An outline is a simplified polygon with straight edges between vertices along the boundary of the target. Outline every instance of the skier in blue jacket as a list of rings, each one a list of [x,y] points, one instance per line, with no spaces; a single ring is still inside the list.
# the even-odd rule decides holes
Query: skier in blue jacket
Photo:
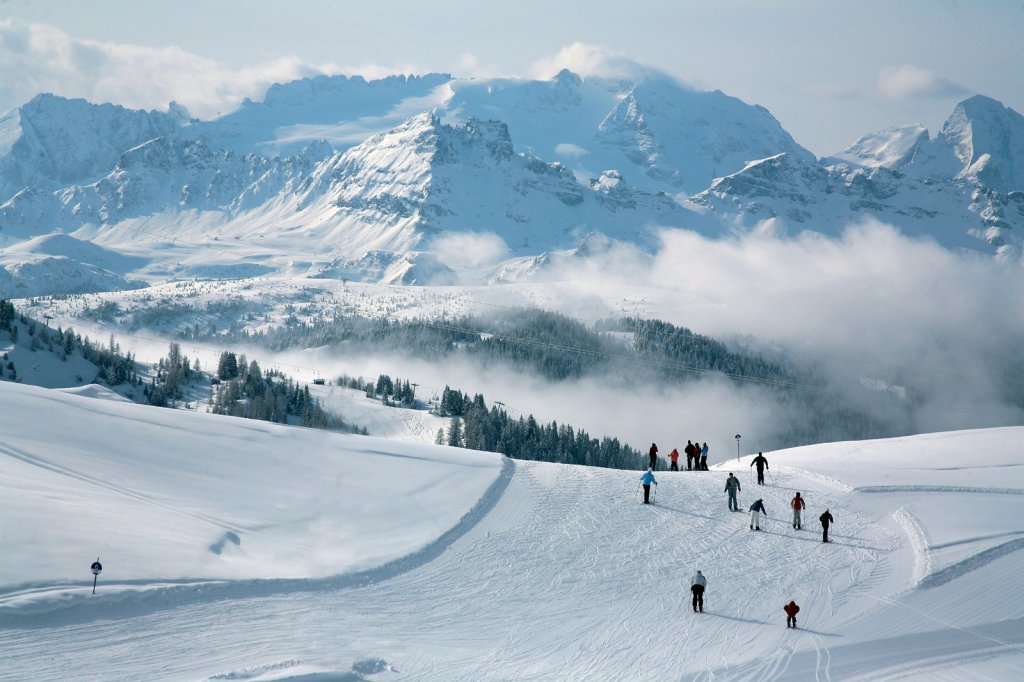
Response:
[[[650,489],[652,482],[656,487],[657,482],[650,467],[642,476],[641,481],[644,491],[644,503],[649,505]]]
[[[759,525],[760,513],[764,513],[767,517],[767,513],[763,503],[762,499],[757,499],[750,507],[751,517],[750,526],[751,530],[760,530]]]

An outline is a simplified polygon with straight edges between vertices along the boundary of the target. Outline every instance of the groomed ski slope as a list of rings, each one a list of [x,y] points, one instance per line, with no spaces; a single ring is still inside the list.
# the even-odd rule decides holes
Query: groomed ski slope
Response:
[[[655,505],[639,504],[638,473],[506,460],[487,454],[329,434],[121,404],[0,383],[0,413],[5,436],[0,484],[5,506],[0,564],[0,680],[658,680],[1021,679],[1024,675],[1024,595],[1020,589],[1024,468],[1018,448],[1024,427],[941,434],[891,440],[822,445],[770,453],[769,486],[752,486],[747,458],[714,464],[710,472],[660,473]],[[287,514],[261,495],[291,480],[315,487],[352,467],[360,481],[378,476],[389,483],[365,488],[359,503],[338,504],[348,514],[383,498],[386,503],[357,519],[368,527],[341,535],[310,522],[279,530],[257,564],[289,563],[291,576],[263,582],[251,574],[226,576],[220,564],[247,550],[246,538],[217,555],[194,512],[236,520],[242,507],[253,530]],[[42,427],[29,438],[6,417],[15,405],[26,407],[21,418],[62,425],[79,409],[101,424],[116,416],[122,430],[108,439],[154,438],[154,420],[178,434],[159,442],[165,465],[199,437],[232,440],[236,428],[250,429],[243,473],[213,464],[208,470],[154,465],[153,455],[135,452],[92,482],[82,474],[109,449],[102,440]],[[120,554],[146,575],[113,578],[110,558],[94,598],[87,570],[96,542],[71,532],[81,517],[99,513],[103,505],[75,492],[79,485],[103,493],[97,480],[117,484],[126,518],[117,519]],[[743,508],[762,496],[770,516],[759,533],[748,530],[749,513],[729,513],[722,490],[727,470],[741,475]],[[311,448],[318,439],[348,453],[336,470],[324,455],[276,451],[284,438]],[[709,579],[704,615],[691,613],[688,577],[699,567]],[[360,561],[303,565],[290,555],[316,544],[327,557],[373,554]],[[788,502],[796,489],[808,500],[804,531],[791,529]],[[831,544],[822,544],[816,517],[827,505],[836,519]],[[152,505],[157,486],[166,491],[159,523],[133,511]],[[781,607],[791,598],[800,603],[799,630],[787,630]],[[326,506],[313,492],[286,500],[293,511]],[[214,560],[181,566],[167,546]],[[20,578],[36,563],[49,568],[29,586]],[[73,561],[75,581],[62,577],[61,561]],[[392,458],[417,466],[384,466]],[[281,456],[289,471],[274,467]]]

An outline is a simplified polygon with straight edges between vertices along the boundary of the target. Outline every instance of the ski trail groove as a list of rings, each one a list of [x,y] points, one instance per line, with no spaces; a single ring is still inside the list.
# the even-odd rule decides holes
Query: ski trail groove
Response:
[[[59,610],[63,622],[85,622],[100,618],[129,618],[164,609],[175,608],[195,603],[237,599],[248,599],[257,596],[269,597],[301,592],[339,591],[376,584],[413,571],[443,554],[451,545],[475,526],[496,506],[517,470],[513,459],[503,457],[501,471],[476,504],[451,528],[420,550],[372,569],[325,578],[224,581],[214,580],[147,581],[107,583],[111,585],[156,586],[152,589],[117,595],[103,601],[78,599],[74,606],[60,605],[52,610]],[[0,628],[9,627],[31,628],[46,627],[50,619],[51,609],[26,613],[2,612],[4,598],[23,593],[23,588],[0,597]],[[48,586],[33,585],[33,589],[44,589]],[[84,580],[83,587],[90,582]]]

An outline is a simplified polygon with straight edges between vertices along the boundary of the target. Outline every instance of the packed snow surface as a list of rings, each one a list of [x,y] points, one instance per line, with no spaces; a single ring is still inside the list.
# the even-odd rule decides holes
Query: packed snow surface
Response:
[[[5,502],[0,531],[0,679],[24,680],[509,680],[1020,679],[1024,672],[1024,599],[1019,588],[1024,538],[1020,517],[1024,470],[1018,447],[1024,432],[1019,427],[805,447],[770,453],[767,485],[752,484],[749,455],[714,463],[710,472],[659,472],[654,505],[639,503],[638,473],[509,460],[493,454],[299,429],[189,412],[150,408],[0,382],[0,498]],[[708,580],[704,614],[690,610],[689,578],[699,568]],[[740,513],[728,512],[723,486],[729,470],[741,478]],[[807,501],[803,530],[793,529],[788,502],[798,489]],[[817,517],[827,507],[835,518],[831,544],[822,543]],[[782,606],[793,598],[801,607],[796,631],[785,628]],[[751,532],[748,506],[761,497],[770,514]],[[94,596],[89,565],[99,556],[104,567]]]

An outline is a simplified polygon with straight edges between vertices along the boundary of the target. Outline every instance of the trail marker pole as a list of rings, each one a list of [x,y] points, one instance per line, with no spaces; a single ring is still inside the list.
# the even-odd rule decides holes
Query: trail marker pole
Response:
[[[741,435],[736,433],[735,437],[737,446],[737,461],[739,461],[740,457],[740,443]]]
[[[94,582],[93,587],[92,594],[95,594],[96,587],[98,576],[102,570],[102,566],[99,560],[99,556],[97,559],[91,566],[91,570],[94,576]]]

